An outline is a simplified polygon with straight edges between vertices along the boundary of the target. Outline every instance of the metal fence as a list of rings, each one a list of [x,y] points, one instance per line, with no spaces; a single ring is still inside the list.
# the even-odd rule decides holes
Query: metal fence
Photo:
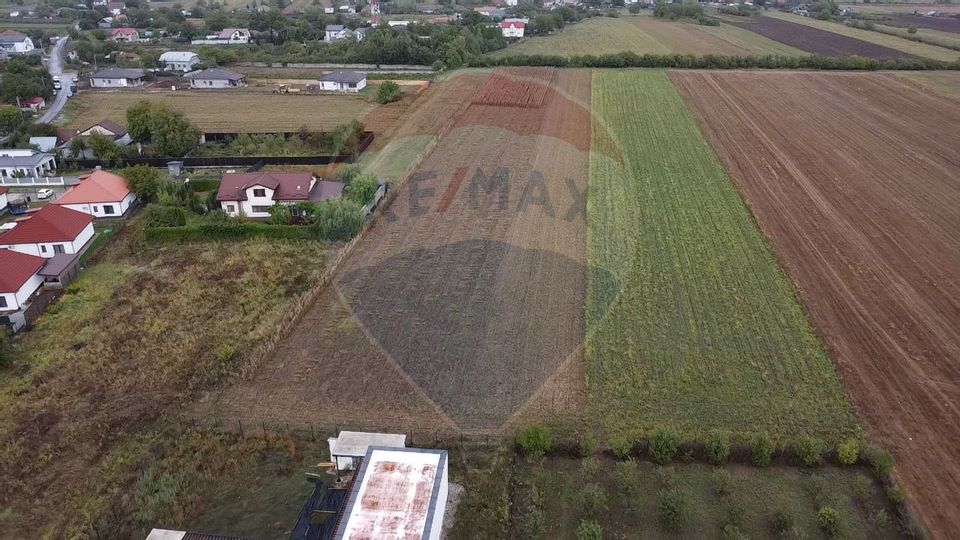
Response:
[[[0,177],[0,186],[11,187],[23,186],[24,187],[53,185],[64,186],[68,186],[73,185],[79,182],[79,177],[67,177],[63,176],[55,177]]]

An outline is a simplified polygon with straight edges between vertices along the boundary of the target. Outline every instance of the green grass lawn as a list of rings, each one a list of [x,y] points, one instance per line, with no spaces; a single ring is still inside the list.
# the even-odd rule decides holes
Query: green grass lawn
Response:
[[[599,55],[629,51],[637,53],[667,54],[673,52],[670,48],[623,18],[594,17],[579,23],[571,25],[552,35],[532,37],[518,44],[496,52],[491,56],[528,55],[552,55],[567,56],[591,54]]]
[[[615,462],[610,459],[586,459],[552,458],[518,465],[513,502],[518,520],[515,538],[576,538],[576,529],[582,519],[593,519],[601,525],[604,538],[635,538],[639,530],[644,538],[823,538],[816,513],[822,506],[830,506],[839,511],[843,538],[899,538],[895,511],[886,500],[881,487],[862,469],[821,468],[812,470],[727,466],[719,469],[700,463],[679,464],[665,467],[646,462]],[[682,508],[677,526],[668,525],[660,508],[661,493],[678,493]],[[780,513],[792,524],[782,537],[775,524]],[[599,510],[591,511],[591,504],[598,499],[606,502]]]
[[[660,424],[673,425],[691,436],[713,428],[742,432],[766,430],[779,437],[813,433],[834,441],[859,429],[831,362],[803,312],[795,290],[778,265],[768,245],[681,98],[663,72],[647,70],[594,71],[592,101],[595,118],[606,127],[623,155],[623,165],[596,145],[606,142],[595,135],[590,167],[588,259],[591,270],[588,283],[587,326],[588,391],[598,418],[608,432],[638,432]]]

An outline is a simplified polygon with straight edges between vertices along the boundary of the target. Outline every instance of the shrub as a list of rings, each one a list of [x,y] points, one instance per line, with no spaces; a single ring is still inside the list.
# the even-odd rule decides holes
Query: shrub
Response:
[[[534,539],[543,537],[546,531],[546,520],[544,511],[538,508],[531,508],[526,513],[523,519],[522,525],[523,529],[524,537]]]
[[[917,32],[917,28],[914,26],[908,26],[907,31],[910,34],[916,34]]]
[[[186,225],[186,215],[183,208],[171,206],[163,206],[152,204],[147,207],[146,217],[144,223],[144,228],[163,227],[179,227]]]
[[[629,439],[623,438],[618,438],[613,440],[612,440],[610,444],[612,452],[617,459],[624,460],[628,459],[632,450],[632,443]]]
[[[814,437],[802,437],[794,444],[794,449],[795,455],[801,465],[806,466],[815,466],[822,463],[823,453],[825,446],[822,440]]]
[[[714,492],[718,495],[727,495],[731,493],[732,489],[733,479],[731,474],[728,470],[718,467],[713,470],[711,474],[711,481]]]
[[[727,512],[728,518],[728,523],[738,527],[742,525],[746,514],[746,510],[744,506],[738,502],[735,502],[730,505]]]
[[[857,474],[853,480],[852,489],[854,497],[859,503],[864,504],[869,500],[873,490],[873,484],[870,478],[869,478],[863,474]]]
[[[765,432],[759,432],[753,438],[751,444],[751,456],[753,464],[760,466],[765,466],[770,463],[774,449],[774,444],[770,435]]]
[[[659,508],[660,518],[665,528],[671,531],[677,531],[681,529],[686,520],[687,505],[685,496],[681,491],[674,489],[660,492],[659,498]]]
[[[784,511],[778,511],[774,516],[772,525],[774,530],[779,533],[785,533],[795,526],[795,521],[792,515]]]
[[[228,344],[224,344],[217,348],[216,353],[217,359],[221,362],[226,362],[230,360],[234,357],[236,351],[234,347]]]
[[[581,457],[593,456],[597,452],[598,446],[597,440],[592,434],[587,434],[582,437],[579,442],[579,448]]]
[[[886,490],[886,494],[888,498],[892,503],[897,504],[902,503],[905,499],[905,495],[900,487],[891,487]]]
[[[676,430],[669,428],[661,428],[654,432],[650,441],[650,453],[656,463],[663,464],[668,463],[676,454],[679,448],[680,442],[680,437]]]
[[[828,537],[835,537],[839,535],[841,526],[839,512],[834,508],[829,506],[825,506],[820,508],[817,514],[819,526]]]
[[[379,182],[376,176],[372,174],[360,174],[354,178],[344,189],[346,195],[348,199],[362,206],[371,203],[379,187]]]
[[[387,80],[380,83],[377,91],[376,98],[377,103],[384,104],[396,101],[401,98],[401,87],[395,82]]]
[[[856,463],[858,459],[860,450],[860,445],[858,439],[851,438],[840,444],[837,449],[837,458],[839,463],[843,465],[852,465]]]
[[[889,516],[885,510],[881,508],[868,513],[867,520],[871,527],[878,529],[886,529],[890,524],[890,520]]]
[[[160,171],[147,165],[138,165],[125,168],[118,171],[119,175],[127,179],[131,191],[133,191],[138,199],[145,203],[152,202],[155,198],[161,181],[163,176]]]
[[[577,528],[576,535],[578,540],[602,540],[602,529],[599,523],[593,520],[582,520]]]
[[[599,459],[593,456],[582,458],[581,469],[584,475],[589,476],[594,476],[598,474],[602,469],[602,465]]]
[[[549,451],[552,445],[552,438],[550,430],[545,426],[530,426],[521,430],[517,435],[517,444],[521,448],[525,455],[533,457],[542,457]]]
[[[860,453],[860,457],[866,464],[870,466],[876,476],[883,477],[888,476],[894,464],[893,456],[886,451],[873,447],[866,447]]]
[[[6,327],[0,326],[0,368],[9,367],[13,362],[13,349],[11,343],[10,335]]]
[[[615,479],[618,486],[626,497],[628,501],[635,496],[639,494],[641,485],[640,479],[638,474],[639,468],[636,462],[632,461],[624,461],[616,464]]]
[[[721,465],[725,463],[729,457],[730,451],[730,440],[729,435],[723,432],[715,431],[708,436],[705,446],[707,457],[710,462],[716,465]]]
[[[590,483],[583,487],[579,497],[581,508],[584,514],[588,516],[596,516],[607,510],[608,506],[608,495],[605,489],[597,483]]]

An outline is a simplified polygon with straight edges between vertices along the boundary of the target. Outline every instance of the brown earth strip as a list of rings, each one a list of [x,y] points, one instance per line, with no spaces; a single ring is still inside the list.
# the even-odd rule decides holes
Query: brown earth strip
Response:
[[[774,40],[815,54],[834,57],[858,56],[879,59],[916,59],[917,57],[904,52],[823,30],[771,17],[760,17],[751,22],[734,23],[735,25]]]
[[[392,206],[345,262],[334,285],[312,307],[271,359],[251,378],[221,394],[212,408],[229,417],[267,417],[283,421],[380,427],[388,423],[394,430],[437,429],[495,433],[510,421],[578,411],[583,399],[583,310],[586,282],[586,226],[582,195],[586,186],[589,150],[590,71],[507,70],[510,77],[548,85],[542,107],[470,105],[400,191]],[[411,126],[411,137],[442,126],[422,117],[421,127]]]
[[[899,462],[895,470],[916,510],[935,537],[953,537],[960,529],[960,451],[955,442],[960,439],[960,182],[960,105],[934,95],[919,93],[896,78],[871,74],[749,73],[670,72],[670,76],[692,108],[704,132],[725,165],[798,290],[821,336],[826,342],[854,406],[880,444],[892,450]]]

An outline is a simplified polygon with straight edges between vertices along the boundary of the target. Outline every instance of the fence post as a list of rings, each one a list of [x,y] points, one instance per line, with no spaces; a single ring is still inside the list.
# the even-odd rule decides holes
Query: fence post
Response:
[[[242,423],[242,422],[238,417],[238,425],[241,438],[244,438],[244,433]]]

